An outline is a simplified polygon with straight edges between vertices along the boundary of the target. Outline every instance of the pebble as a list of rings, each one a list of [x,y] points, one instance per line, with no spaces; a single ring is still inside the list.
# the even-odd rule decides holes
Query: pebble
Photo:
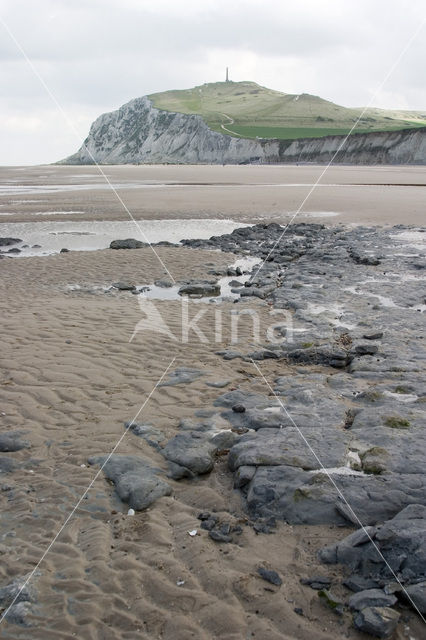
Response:
[[[209,537],[216,542],[223,543],[231,543],[232,541],[232,537],[221,532],[216,529],[212,529],[214,530],[209,531]]]
[[[245,405],[238,404],[233,406],[232,407],[232,411],[234,411],[236,413],[244,413],[246,410],[247,409],[243,406]]]
[[[261,578],[268,582],[277,586],[281,586],[282,582],[282,580],[277,572],[273,570],[269,570],[263,567],[258,567],[257,571]]]

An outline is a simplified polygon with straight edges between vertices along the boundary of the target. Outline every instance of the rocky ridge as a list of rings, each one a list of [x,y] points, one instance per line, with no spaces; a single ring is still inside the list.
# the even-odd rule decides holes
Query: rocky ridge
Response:
[[[259,225],[207,240],[184,240],[184,245],[253,254],[267,261],[240,290],[239,305],[247,305],[252,296],[264,298],[274,308],[290,311],[293,322],[281,343],[259,345],[252,353],[240,353],[234,345],[217,353],[222,357],[254,363],[269,359],[291,366],[293,373],[280,375],[272,382],[273,394],[265,383],[265,394],[240,388],[220,394],[210,412],[195,412],[203,420],[191,423],[185,441],[173,443],[188,452],[186,440],[195,438],[189,465],[195,474],[208,472],[210,467],[195,469],[197,454],[209,442],[211,458],[218,453],[211,444],[211,429],[218,418],[227,421],[228,464],[249,515],[266,533],[276,518],[291,524],[351,525],[359,528],[347,538],[322,550],[319,556],[325,564],[345,563],[352,573],[343,584],[356,593],[345,602],[335,598],[322,578],[308,582],[335,612],[353,611],[353,625],[359,630],[381,638],[393,635],[401,615],[393,608],[397,603],[410,606],[421,616],[426,612],[426,568],[424,554],[426,538],[425,391],[422,379],[426,357],[424,344],[425,278],[426,261],[422,252],[422,229],[409,229],[401,225],[385,231],[375,228],[344,229],[302,224],[283,229],[277,225]]]

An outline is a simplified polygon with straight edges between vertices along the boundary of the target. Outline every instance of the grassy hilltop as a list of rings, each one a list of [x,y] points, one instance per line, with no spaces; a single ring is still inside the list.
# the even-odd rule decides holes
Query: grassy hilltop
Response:
[[[148,95],[154,106],[161,110],[201,115],[211,129],[226,134],[246,138],[269,138],[290,139],[347,134],[361,113],[363,108],[346,108],[310,94],[286,94],[263,87],[253,82],[230,82],[209,83],[186,90],[174,90]],[[365,113],[354,131],[358,133],[362,132],[389,131],[426,126],[426,112],[389,110],[370,108]]]

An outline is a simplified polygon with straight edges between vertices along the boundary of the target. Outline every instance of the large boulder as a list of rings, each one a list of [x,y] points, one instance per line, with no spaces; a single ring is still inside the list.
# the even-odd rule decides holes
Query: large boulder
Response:
[[[218,445],[210,441],[203,433],[195,431],[179,434],[170,440],[162,450],[163,455],[171,464],[170,469],[172,477],[176,479],[186,476],[192,477],[210,472],[214,464],[214,454],[218,451]]]
[[[132,238],[128,239],[123,239],[113,240],[110,244],[110,249],[136,249],[145,247],[150,245],[149,244],[135,239]]]
[[[404,508],[395,516],[380,526],[367,528],[367,531],[360,529],[344,539],[321,550],[319,556],[322,561],[332,564],[341,563],[351,566],[352,570],[365,577],[376,579],[381,581],[394,580],[393,572],[397,574],[400,581],[404,584],[415,584],[426,581],[426,506],[418,504],[413,504]]]
[[[388,607],[367,607],[358,613],[354,618],[354,625],[356,629],[379,638],[389,638],[395,630],[401,614]]]
[[[0,247],[7,246],[9,246],[23,242],[23,240],[17,238],[9,237],[0,237]]]
[[[100,464],[106,477],[114,483],[116,491],[121,500],[126,503],[135,510],[139,511],[145,509],[162,496],[170,495],[172,491],[171,486],[157,475],[162,471],[152,467],[145,461],[141,458],[133,456],[123,456],[114,454],[108,458],[108,456],[101,456],[89,458],[89,464]]]
[[[190,282],[192,283],[185,284],[180,287],[178,291],[179,295],[183,296],[185,295],[195,297],[207,297],[211,296],[215,297],[220,295],[221,289],[220,285],[216,283],[208,282]]]
[[[308,438],[310,447],[306,444],[301,435],[300,430],[293,426],[288,426],[284,429],[270,428],[263,428],[254,433],[249,433],[242,437],[238,443],[231,449],[229,457],[229,466],[232,471],[243,465],[253,465],[259,467],[284,465],[302,470],[317,470],[321,468],[321,462],[326,468],[339,467],[345,464],[346,442],[347,437],[344,432],[333,429],[317,429],[313,427],[309,430]]]

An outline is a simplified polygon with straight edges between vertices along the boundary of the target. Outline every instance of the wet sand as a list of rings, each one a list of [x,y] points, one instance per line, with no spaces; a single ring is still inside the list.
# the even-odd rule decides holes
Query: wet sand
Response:
[[[425,167],[331,167],[323,174],[324,166],[179,166],[155,165],[127,166],[103,166],[102,169],[110,183],[118,187],[115,195],[96,167],[45,166],[25,168],[0,168],[0,222],[40,220],[124,220],[130,217],[123,204],[136,219],[188,218],[225,217],[247,222],[266,221],[287,222],[301,206],[297,219],[332,224],[421,224],[424,220],[426,173]],[[74,185],[74,189],[54,192],[42,189],[46,184],[50,188]],[[66,211],[66,215],[55,213],[34,218],[34,213]],[[28,191],[19,193],[18,185],[24,185]],[[311,191],[319,177],[319,185]]]

